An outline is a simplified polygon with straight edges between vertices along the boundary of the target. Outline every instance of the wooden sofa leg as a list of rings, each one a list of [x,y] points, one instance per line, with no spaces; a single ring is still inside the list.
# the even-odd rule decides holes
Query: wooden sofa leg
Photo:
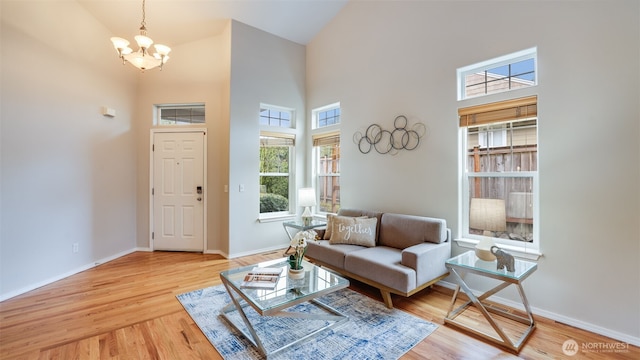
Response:
[[[381,290],[380,289],[382,297],[385,304],[389,309],[392,309],[393,307],[391,295],[391,293],[387,291]]]

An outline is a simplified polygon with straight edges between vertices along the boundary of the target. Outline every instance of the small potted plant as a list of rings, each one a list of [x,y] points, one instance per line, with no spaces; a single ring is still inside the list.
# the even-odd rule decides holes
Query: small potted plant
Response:
[[[292,239],[289,246],[293,249],[294,253],[289,256],[289,277],[293,279],[300,279],[304,277],[304,269],[302,265],[302,261],[306,252],[307,248],[307,243],[316,237],[315,231],[307,230],[298,232]]]

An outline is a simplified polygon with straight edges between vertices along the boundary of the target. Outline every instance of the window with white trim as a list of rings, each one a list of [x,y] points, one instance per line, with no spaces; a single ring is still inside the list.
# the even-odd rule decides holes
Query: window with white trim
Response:
[[[155,125],[180,125],[201,124],[205,124],[205,105],[200,103],[196,104],[163,105],[156,105],[156,112]]]
[[[291,214],[293,210],[291,202],[293,188],[293,168],[295,149],[295,135],[288,130],[294,127],[294,109],[264,104],[260,104],[259,125],[263,128],[269,128],[274,130],[263,130],[260,134],[260,167],[259,171],[260,203],[260,218],[271,217]]]
[[[336,103],[312,110],[313,126],[311,126],[315,129],[325,128],[330,126],[339,125],[341,118],[341,114],[340,103]]]
[[[458,100],[481,96],[533,86],[537,85],[537,48],[529,49],[461,68],[457,70],[458,88]]]
[[[337,213],[340,208],[340,132],[331,132],[333,133],[318,134],[313,136],[313,149],[315,160],[315,177],[318,205],[317,211],[320,213]]]
[[[314,186],[316,190],[317,202],[318,206],[316,211],[321,214],[333,213],[337,213],[340,208],[340,132],[341,112],[340,103],[339,102],[320,107],[312,110],[312,134],[313,156],[314,161],[313,166],[313,170]]]
[[[260,111],[259,124],[265,126],[271,126],[276,127],[289,128],[293,127],[293,119],[294,113],[292,109],[289,109],[265,104],[261,104]]]
[[[292,210],[290,198],[292,192],[293,168],[292,163],[294,151],[295,141],[294,135],[290,134],[261,132],[260,139],[260,164],[259,175],[260,197],[260,215],[272,216],[290,214]]]
[[[463,238],[481,240],[488,237],[496,243],[537,251],[539,247],[538,215],[539,211],[538,170],[538,139],[537,96],[522,98],[458,109],[463,146],[461,152],[463,168],[463,178],[461,182],[462,203],[461,212],[462,234]]]

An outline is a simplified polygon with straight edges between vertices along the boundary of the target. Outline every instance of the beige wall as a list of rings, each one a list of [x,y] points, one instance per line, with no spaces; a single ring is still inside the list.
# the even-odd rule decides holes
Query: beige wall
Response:
[[[206,251],[232,256],[285,247],[287,238],[279,222],[258,225],[258,198],[252,194],[258,183],[257,167],[249,166],[247,159],[258,160],[258,109],[261,102],[296,108],[298,133],[304,129],[304,47],[242,24],[229,21],[222,34],[174,47],[164,71],[152,70],[142,74],[135,68],[120,63],[108,41],[111,34],[79,5],[73,2],[2,2],[2,61],[1,138],[2,160],[0,168],[1,202],[0,299],[8,298],[135,250],[150,248],[149,191],[150,134],[152,127],[154,104],[204,102],[206,106],[207,151],[207,230]],[[304,137],[300,136],[296,167],[304,170]],[[91,51],[79,51],[78,44],[94,43],[96,39],[105,39],[105,46],[97,46]],[[237,191],[239,182],[246,184],[247,193],[232,192],[234,204],[231,208],[225,186]],[[100,112],[103,105],[117,110],[116,118],[103,117]],[[79,253],[72,253],[73,244],[78,244]],[[232,47],[235,60],[232,72]]]
[[[91,266],[96,262],[117,257],[132,250],[136,243],[136,158],[136,138],[133,131],[136,93],[136,78],[125,72],[109,46],[82,47],[103,38],[108,45],[109,32],[75,2],[3,2],[1,6],[1,77],[0,122],[2,130],[0,140],[1,215],[0,242],[0,299],[12,296]],[[116,109],[117,117],[109,118],[101,115],[102,105]],[[78,253],[72,253],[72,244],[78,244]]]
[[[640,191],[639,104],[640,5],[634,1],[598,2],[501,2],[479,1],[433,2],[371,2],[351,1],[307,47],[307,101],[309,109],[339,100],[342,108],[341,187],[342,205],[443,217],[453,229],[455,238],[460,235],[458,212],[460,172],[457,108],[506,98],[507,93],[461,102],[456,101],[456,68],[536,46],[538,50],[539,85],[533,89],[513,91],[512,96],[538,95],[539,113],[540,227],[542,256],[538,271],[523,284],[536,313],[630,342],[640,344],[640,227]],[[404,113],[411,123],[424,122],[428,132],[418,149],[396,155],[361,154],[351,140],[354,133],[374,123],[392,129],[394,117]],[[488,284],[473,280],[473,288],[482,289]],[[507,291],[502,297],[510,301],[518,295]],[[468,249],[453,247],[456,254]]]

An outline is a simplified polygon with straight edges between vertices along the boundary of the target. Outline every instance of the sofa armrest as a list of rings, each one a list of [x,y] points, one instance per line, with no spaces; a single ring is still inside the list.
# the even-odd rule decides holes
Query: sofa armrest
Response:
[[[448,272],[444,263],[451,257],[451,242],[447,241],[442,243],[436,244],[427,242],[412,246],[407,248],[402,251],[402,255],[401,264],[416,270],[416,275],[417,285],[419,286],[436,278]]]

